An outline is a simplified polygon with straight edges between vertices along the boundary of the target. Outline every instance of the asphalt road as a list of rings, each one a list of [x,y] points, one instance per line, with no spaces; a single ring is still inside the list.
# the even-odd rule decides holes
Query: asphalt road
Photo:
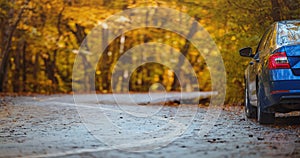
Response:
[[[277,115],[275,125],[260,125],[254,120],[246,120],[243,111],[243,107],[237,106],[224,106],[220,107],[206,106],[199,106],[192,98],[200,96],[205,98],[211,93],[172,93],[166,94],[154,93],[152,94],[132,94],[131,96],[119,94],[115,96],[111,95],[77,95],[74,100],[73,95],[61,95],[26,97],[1,97],[0,102],[0,157],[106,157],[188,157],[296,157],[300,157],[300,117],[299,113]],[[180,97],[185,100],[180,103]]]

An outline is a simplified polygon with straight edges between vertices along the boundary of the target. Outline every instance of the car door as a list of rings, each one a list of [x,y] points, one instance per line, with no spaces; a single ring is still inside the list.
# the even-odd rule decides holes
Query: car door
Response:
[[[249,97],[251,105],[257,105],[257,84],[257,77],[259,72],[259,68],[261,68],[260,63],[260,54],[262,54],[264,52],[267,41],[272,31],[272,30],[271,26],[265,33],[260,41],[254,56],[252,60],[249,64],[248,75],[249,73],[248,80]]]

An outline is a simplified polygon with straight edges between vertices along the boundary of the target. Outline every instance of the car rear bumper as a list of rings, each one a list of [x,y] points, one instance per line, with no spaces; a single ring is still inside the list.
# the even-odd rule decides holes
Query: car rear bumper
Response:
[[[293,96],[282,96],[278,105],[276,111],[280,112],[281,111],[285,112],[284,110],[286,110],[286,112],[294,111],[296,111],[300,110],[300,95],[297,95]]]
[[[270,76],[269,80],[265,81],[264,88],[265,96],[263,100],[264,104],[263,110],[267,111],[274,112],[285,112],[296,111],[300,110],[300,76],[297,76],[293,73],[291,69],[277,69],[275,70],[270,70],[269,73]]]
[[[294,91],[293,89],[293,91],[282,93],[281,93],[270,95],[269,100],[268,98],[269,104],[265,107],[266,109],[266,111],[275,112],[279,112],[284,113],[294,111],[300,111],[300,90],[298,91]]]
[[[282,112],[282,113],[294,111],[299,111],[300,109],[300,80],[288,80],[290,81],[284,80],[286,81],[276,81],[270,82],[269,89],[265,89],[266,95],[264,103],[265,103],[263,108],[266,109],[263,111],[276,112]]]

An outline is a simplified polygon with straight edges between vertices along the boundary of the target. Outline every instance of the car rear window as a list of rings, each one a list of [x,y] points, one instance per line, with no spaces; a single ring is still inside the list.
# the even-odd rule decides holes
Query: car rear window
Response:
[[[298,22],[290,23],[279,23],[277,43],[280,45],[287,45],[300,43],[300,21],[296,21]]]

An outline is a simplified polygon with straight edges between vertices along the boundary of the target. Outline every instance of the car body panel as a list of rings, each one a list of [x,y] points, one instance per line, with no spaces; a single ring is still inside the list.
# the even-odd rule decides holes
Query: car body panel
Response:
[[[300,80],[300,76],[298,76],[294,75],[293,71],[290,69],[275,69],[277,70],[273,70],[269,71],[270,80],[271,82],[274,81],[287,81]]]
[[[262,110],[272,112],[287,112],[295,110],[300,110],[300,20],[293,20],[289,21],[283,21],[275,23],[269,27],[261,39],[254,56],[245,71],[245,85],[248,90],[249,101],[252,106],[257,106],[259,100],[261,102]],[[284,52],[291,68],[284,68],[270,69],[268,65],[270,56],[278,52]]]

